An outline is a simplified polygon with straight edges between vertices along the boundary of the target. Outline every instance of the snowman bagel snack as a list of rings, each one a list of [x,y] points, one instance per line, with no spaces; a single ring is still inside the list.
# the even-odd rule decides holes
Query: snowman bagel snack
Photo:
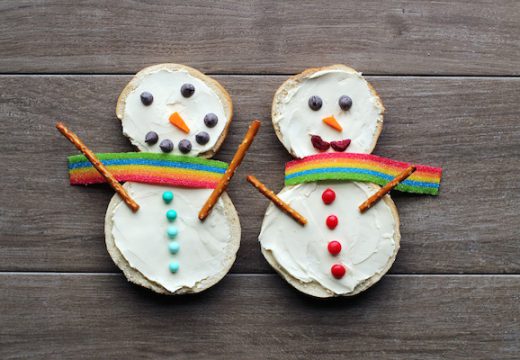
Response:
[[[176,64],[161,64],[142,69],[126,86],[119,97],[116,108],[116,115],[121,120],[123,132],[140,152],[94,154],[72,133],[61,124],[57,124],[58,129],[85,154],[70,156],[68,164],[71,185],[85,185],[107,181],[117,192],[109,203],[105,218],[105,238],[107,250],[115,263],[123,272],[129,281],[163,294],[179,294],[200,292],[214,285],[227,273],[234,262],[239,245],[241,232],[238,215],[225,189],[258,129],[258,123],[253,123],[231,164],[208,159],[214,155],[226,137],[232,118],[232,102],[226,90],[215,80],[190,67]]]
[[[396,257],[400,242],[399,217],[395,204],[387,193],[391,189],[415,193],[437,195],[439,187],[442,169],[396,161],[371,154],[382,129],[384,108],[378,94],[359,72],[344,65],[309,69],[287,80],[275,93],[272,108],[272,122],[278,138],[295,159],[286,164],[285,187],[277,196],[252,176],[247,179],[272,201],[265,214],[259,238],[262,253],[271,266],[295,288],[307,294],[318,297],[348,296],[360,293],[378,281],[390,268]]]

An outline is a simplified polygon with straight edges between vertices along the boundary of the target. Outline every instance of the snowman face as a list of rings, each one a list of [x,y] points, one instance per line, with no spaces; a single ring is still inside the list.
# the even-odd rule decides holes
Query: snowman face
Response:
[[[226,129],[231,117],[231,105],[226,103],[207,83],[212,80],[204,75],[200,74],[204,81],[185,70],[179,69],[159,69],[141,76],[138,74],[131,83],[133,89],[125,99],[124,112],[122,117],[123,133],[130,138],[131,142],[142,151],[198,156],[220,145],[220,137]]]
[[[374,147],[381,128],[383,107],[380,101],[363,77],[352,69],[335,67],[320,70],[303,76],[297,84],[291,79],[277,92],[273,106],[273,122],[285,147],[296,157],[303,157],[322,152],[347,152],[370,153]]]

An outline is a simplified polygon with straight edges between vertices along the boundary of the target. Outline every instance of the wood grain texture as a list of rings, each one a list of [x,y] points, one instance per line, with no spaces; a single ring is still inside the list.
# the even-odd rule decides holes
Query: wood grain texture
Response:
[[[21,0],[0,2],[0,163],[3,169],[0,179],[0,358],[112,358],[311,359],[364,358],[387,359],[517,359],[520,353],[520,182],[520,2],[513,0],[496,1],[336,0],[326,2],[261,0],[189,1],[110,1]],[[108,186],[72,187],[67,183],[66,156],[77,152],[53,127],[61,119],[96,152],[133,151],[114,114],[117,97],[131,75],[145,66],[162,62],[186,63],[214,76],[229,90],[234,102],[235,120],[217,159],[229,161],[253,117],[262,119],[264,124],[229,189],[242,224],[242,245],[231,274],[213,288],[197,296],[165,297],[127,283],[106,252],[103,231],[104,214],[113,192]],[[245,182],[245,174],[253,174],[275,191],[282,188],[284,163],[291,159],[274,134],[270,121],[270,104],[276,88],[290,75],[309,67],[345,62],[370,76],[386,107],[385,126],[374,154],[445,168],[439,197],[392,194],[401,216],[401,249],[389,276],[358,297],[321,301],[300,294],[274,273],[262,257],[257,240],[267,201]]]
[[[74,72],[133,73],[147,65],[163,62],[185,63],[211,73],[294,73],[306,67],[336,63],[347,63],[364,72],[379,74],[471,74],[520,75],[520,5],[516,0],[434,1],[371,0],[362,2],[338,0],[319,3],[315,1],[233,0],[214,2],[196,1],[90,1],[70,3],[64,0],[34,1],[25,0],[0,2],[0,72]]]
[[[324,301],[309,298],[292,289],[276,275],[229,275],[217,286],[202,294],[175,298],[156,295],[129,284],[119,275],[0,274],[0,355],[2,359],[34,358],[139,358],[154,359],[165,358],[186,359],[200,358],[223,359],[328,359],[351,358],[392,359],[516,359],[520,350],[519,276],[388,276],[362,296]]]
[[[387,157],[444,167],[440,196],[436,197],[393,194],[403,223],[401,249],[392,270],[395,273],[520,273],[520,235],[518,224],[520,209],[520,111],[520,79],[416,77],[369,77],[386,105],[385,127],[374,153]],[[116,98],[130,76],[1,76],[0,86],[4,90],[0,95],[0,158],[3,168],[0,185],[0,271],[67,271],[112,272],[116,270],[104,248],[103,219],[112,192],[107,186],[69,187],[66,169],[66,156],[77,152],[54,128],[55,120],[62,120],[96,152],[131,151],[132,147],[121,133],[121,124],[114,116]],[[260,253],[257,238],[268,202],[245,181],[246,174],[253,173],[270,188],[278,190],[282,188],[284,163],[291,158],[276,138],[270,122],[270,102],[275,90],[284,80],[285,76],[217,76],[218,80],[229,90],[233,98],[236,116],[228,138],[216,158],[229,161],[252,118],[263,119],[263,125],[241,167],[232,181],[229,191],[239,213],[242,226],[242,243],[233,272],[244,273],[272,272]]]

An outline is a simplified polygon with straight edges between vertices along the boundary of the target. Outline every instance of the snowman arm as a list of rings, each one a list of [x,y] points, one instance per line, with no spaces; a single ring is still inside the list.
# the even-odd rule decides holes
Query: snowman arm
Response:
[[[246,153],[258,131],[260,124],[260,120],[253,120],[249,127],[247,132],[242,142],[239,146],[229,166],[217,185],[203,206],[198,215],[199,220],[203,221],[209,214],[209,213],[221,195],[226,189],[236,170],[244,158]]]
[[[119,182],[116,179],[106,168],[102,163],[86,145],[82,141],[76,134],[70,131],[62,122],[56,123],[56,127],[60,133],[66,137],[77,149],[83,153],[93,166],[106,180],[109,184],[119,195],[126,204],[134,213],[138,211],[139,206],[132,198]]]

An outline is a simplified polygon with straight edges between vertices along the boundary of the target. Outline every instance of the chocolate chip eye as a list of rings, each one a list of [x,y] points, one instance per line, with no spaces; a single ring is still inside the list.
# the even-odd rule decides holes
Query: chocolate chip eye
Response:
[[[212,128],[216,126],[218,122],[218,118],[216,114],[212,113],[208,113],[204,118],[204,122],[205,124],[208,128]]]
[[[338,102],[341,109],[345,111],[349,110],[352,106],[352,99],[348,96],[344,95],[339,98],[339,102]]]
[[[311,96],[308,101],[308,104],[311,109],[315,111],[317,111],[321,108],[323,103],[321,98],[318,96]]]
[[[194,93],[195,92],[195,88],[192,84],[186,83],[182,85],[181,89],[181,93],[183,97],[187,98],[191,97]]]
[[[168,153],[172,151],[174,147],[172,140],[166,139],[162,141],[161,142],[159,146],[163,152]]]
[[[153,131],[149,131],[145,136],[145,142],[149,145],[153,145],[157,143],[159,138],[157,133]]]
[[[192,148],[192,145],[190,141],[186,139],[184,139],[180,141],[178,145],[179,150],[183,153],[186,154],[190,152]]]
[[[208,143],[210,139],[210,137],[208,133],[204,131],[200,131],[195,137],[197,143],[201,145],[204,145]]]
[[[152,104],[153,100],[153,95],[149,92],[145,91],[141,93],[140,98],[143,105],[148,106]]]

